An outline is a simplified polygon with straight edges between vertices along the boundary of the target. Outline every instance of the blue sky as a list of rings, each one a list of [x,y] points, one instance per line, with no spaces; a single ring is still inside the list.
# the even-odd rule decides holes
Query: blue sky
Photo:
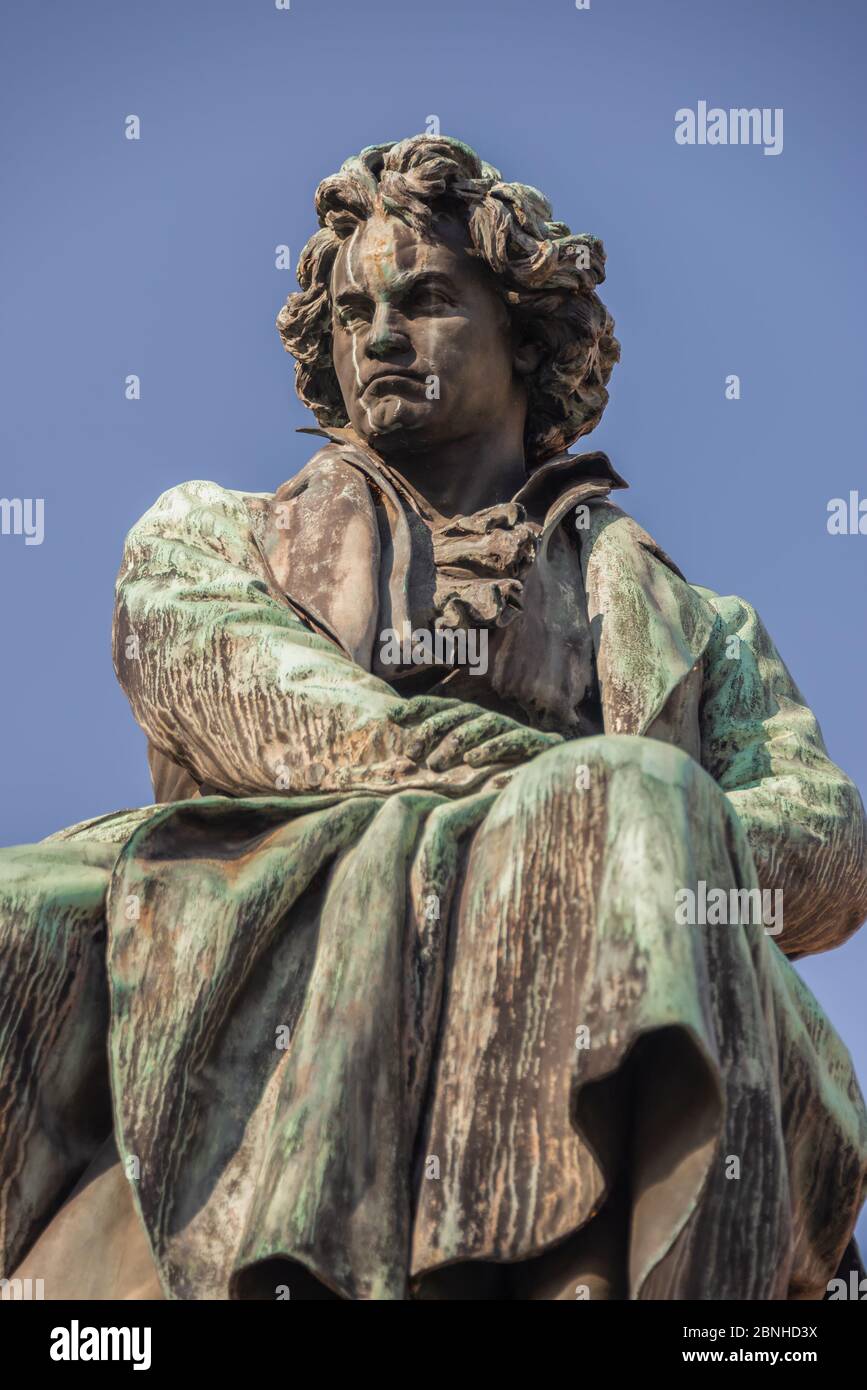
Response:
[[[313,227],[314,185],[361,146],[422,131],[431,115],[510,176],[543,189],[561,220],[605,239],[610,271],[604,290],[623,348],[607,415],[586,446],[604,448],[633,486],[624,503],[694,581],[754,602],[821,722],[832,757],[867,789],[865,590],[867,536],[827,534],[827,501],[858,489],[866,499],[864,57],[867,10],[846,0],[658,0],[595,0],[582,12],[569,0],[436,0],[295,0],[282,12],[269,0],[152,0],[146,5],[6,2],[1,58],[3,313],[0,323],[0,496],[45,498],[45,542],[0,535],[5,675],[0,694],[0,844],[32,841],[78,819],[151,800],[142,740],[112,673],[109,640],[113,584],[125,531],[165,488],[194,477],[252,490],[272,490],[310,457],[311,442],[293,431],[307,420],[272,321],[295,276],[275,267],[274,247],[287,242],[294,260]],[[867,1075],[866,935],[800,967]],[[675,110],[707,105],[784,108],[784,149],[774,158],[753,147],[676,145]],[[725,376],[741,377],[741,400],[725,400]],[[124,378],[141,377],[141,400],[124,399]],[[124,139],[124,118],[139,115],[141,140]]]

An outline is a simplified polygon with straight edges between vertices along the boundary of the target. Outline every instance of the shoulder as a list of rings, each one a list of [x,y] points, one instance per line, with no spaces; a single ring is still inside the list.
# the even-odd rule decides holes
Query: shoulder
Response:
[[[270,493],[257,494],[228,488],[207,480],[192,480],[174,486],[162,493],[144,514],[140,521],[153,517],[185,517],[200,511],[211,511],[230,513],[237,513],[245,509],[248,500],[268,500],[274,495]]]
[[[251,525],[252,514],[256,507],[267,506],[274,494],[256,494],[228,488],[207,480],[192,480],[177,485],[163,492],[131,528],[127,538],[128,543],[150,535],[178,536],[182,533],[216,534],[223,528],[246,529]]]
[[[261,511],[270,505],[273,494],[256,494],[228,488],[207,480],[190,480],[164,491],[131,528],[125,537],[122,575],[135,571],[184,572],[197,562],[195,556],[208,556],[246,568],[257,567],[257,535]]]
[[[274,496],[277,503],[291,502],[304,494],[307,505],[315,498],[351,494],[358,499],[369,496],[370,488],[367,476],[352,459],[350,449],[331,441],[318,450],[300,470],[278,488]]]
[[[625,556],[632,552],[649,554],[657,561],[686,585],[686,577],[675,562],[631,514],[626,512],[607,496],[588,499],[587,518],[579,527],[579,531],[586,527],[590,562],[615,563],[618,554]],[[687,586],[696,590],[698,586]]]

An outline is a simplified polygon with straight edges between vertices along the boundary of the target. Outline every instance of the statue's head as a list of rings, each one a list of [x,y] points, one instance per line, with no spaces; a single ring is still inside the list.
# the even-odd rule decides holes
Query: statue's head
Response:
[[[479,420],[517,412],[523,420],[525,460],[530,468],[565,448],[597,425],[608,399],[606,385],[619,352],[611,317],[595,291],[605,276],[602,242],[553,220],[545,197],[528,185],[503,182],[498,172],[457,139],[421,135],[398,143],[368,147],[319,185],[315,201],[321,229],[307,242],[297,266],[301,291],[290,295],[277,320],[285,348],[295,356],[297,393],[323,426],[349,426],[379,449],[430,449],[477,433]]]

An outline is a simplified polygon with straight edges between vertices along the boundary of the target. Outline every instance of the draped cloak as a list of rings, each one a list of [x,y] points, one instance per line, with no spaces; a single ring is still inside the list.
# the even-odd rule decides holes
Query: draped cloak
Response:
[[[573,1297],[575,1275],[623,1297],[821,1298],[855,1227],[867,1173],[867,1116],[848,1052],[788,959],[840,945],[867,914],[864,813],[856,787],[829,761],[819,728],[756,614],[744,601],[690,585],[648,535],[609,499],[621,482],[603,454],[558,457],[533,474],[507,517],[468,519],[437,539],[392,470],[346,432],[338,431],[302,472],[271,496],[191,482],[166,492],[128,535],[117,586],[114,667],[147,738],[157,804],[98,818],[0,856],[0,1273],[30,1268],[112,1132],[138,1236],[168,1299],[271,1297],[283,1286],[364,1299],[476,1295],[508,1269],[510,1297]],[[417,742],[424,720],[452,711],[451,697],[510,714],[563,739],[516,771],[426,760]],[[421,622],[457,625],[468,616],[490,629],[488,670],[390,674],[381,662],[381,633]],[[676,923],[673,896],[701,876],[728,889],[782,891],[783,927]],[[516,579],[491,536],[531,522],[532,558]]]

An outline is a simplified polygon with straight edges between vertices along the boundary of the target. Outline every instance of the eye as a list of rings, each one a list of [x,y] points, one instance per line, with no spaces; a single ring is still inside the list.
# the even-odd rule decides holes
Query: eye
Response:
[[[450,306],[451,301],[448,295],[438,287],[432,286],[422,286],[413,293],[410,303],[412,307],[418,310],[423,311],[434,308]]]
[[[335,316],[339,325],[349,331],[353,331],[371,322],[371,310],[366,305],[359,304],[346,304],[337,307]]]

